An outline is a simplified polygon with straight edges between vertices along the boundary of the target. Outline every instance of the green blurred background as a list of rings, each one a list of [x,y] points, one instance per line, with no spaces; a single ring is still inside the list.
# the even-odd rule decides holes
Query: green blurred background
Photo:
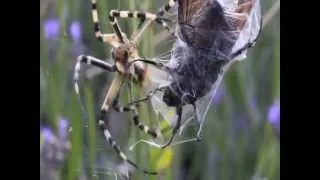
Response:
[[[108,116],[113,135],[124,152],[141,167],[161,171],[160,175],[156,177],[145,175],[135,170],[131,179],[178,180],[241,180],[262,179],[275,180],[280,179],[280,63],[280,9],[273,8],[281,1],[261,1],[264,16],[267,20],[259,40],[254,48],[250,50],[246,60],[233,65],[226,74],[217,96],[207,115],[203,131],[203,141],[188,143],[161,150],[141,143],[131,152],[128,147],[141,138],[148,138],[131,124],[130,113],[118,113],[111,111]],[[57,171],[55,178],[60,179],[119,179],[124,178],[121,174],[127,167],[115,156],[114,152],[104,140],[96,127],[95,118],[107,89],[114,74],[102,72],[97,69],[86,66],[83,68],[80,86],[82,98],[84,105],[88,112],[88,117],[84,112],[73,90],[72,72],[78,54],[86,54],[110,61],[110,47],[98,42],[94,35],[91,12],[91,5],[89,0],[40,0],[40,100],[40,126],[45,125],[57,130],[57,122],[60,117],[65,117],[72,125],[73,130],[70,137],[72,148],[68,155],[66,160]],[[101,28],[105,32],[113,32],[108,23],[108,13],[111,9],[128,10],[139,10],[155,12],[167,1],[133,0],[97,0]],[[168,52],[171,41],[166,39],[167,33],[159,26],[155,24],[145,32],[139,47],[140,55],[146,57],[155,57],[164,52]],[[144,105],[140,108],[141,118],[146,124],[155,125],[156,118],[152,113],[152,109]],[[123,31],[129,34],[134,30],[139,21],[130,19],[119,20]],[[186,137],[193,137],[197,129],[196,123],[191,124],[182,135]],[[128,93],[124,92],[120,102],[128,102]]]

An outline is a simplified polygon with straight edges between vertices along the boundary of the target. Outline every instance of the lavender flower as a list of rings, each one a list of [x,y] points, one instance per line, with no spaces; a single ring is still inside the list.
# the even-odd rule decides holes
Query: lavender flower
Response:
[[[45,142],[46,145],[46,143],[53,144],[53,143],[55,139],[54,135],[50,129],[48,128],[40,128],[40,133],[43,137]]]
[[[69,30],[72,38],[74,42],[79,42],[81,38],[81,25],[78,21],[74,21],[70,26]]]
[[[69,128],[68,122],[65,118],[61,118],[60,122],[59,123],[59,138],[64,141],[68,140],[67,139],[68,133],[68,126]]]
[[[81,39],[82,33],[81,26],[80,22],[77,21],[73,21],[70,26],[69,29],[70,34],[73,41],[72,48],[72,56],[78,57],[77,56],[84,53],[84,48],[85,50],[83,43],[82,44]],[[76,59],[75,57],[74,59]]]
[[[60,29],[60,25],[59,20],[55,19],[50,19],[44,22],[44,35],[46,39],[54,39],[58,38]]]
[[[278,100],[276,100],[269,109],[268,115],[268,119],[270,123],[274,125],[280,122],[280,101]]]
[[[70,143],[68,139],[68,123],[66,119],[60,119],[59,124],[59,131],[58,135],[55,135],[53,131],[49,128],[45,127],[40,127],[40,134],[43,140],[41,145],[40,143],[40,173],[41,179],[56,179],[54,174],[57,169],[57,168],[61,166],[65,159],[66,154],[70,148]]]
[[[280,100],[276,100],[271,106],[269,109],[268,114],[268,120],[272,126],[274,131],[276,135],[279,139],[280,141]]]

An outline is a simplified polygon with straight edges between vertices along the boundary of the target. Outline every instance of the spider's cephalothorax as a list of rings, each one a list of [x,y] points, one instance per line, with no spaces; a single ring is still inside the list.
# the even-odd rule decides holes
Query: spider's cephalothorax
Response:
[[[139,56],[137,54],[136,45],[131,43],[127,43],[129,44],[124,44],[116,48],[112,49],[111,54],[113,61],[114,59],[115,66],[117,71],[124,76],[126,80],[131,81],[137,84],[141,87],[145,86],[146,82],[147,83],[145,78],[146,76],[146,72],[145,65],[142,64],[138,62],[139,63],[134,63],[133,66],[130,66],[130,62]]]
[[[112,50],[112,56],[113,60],[117,63],[117,62],[121,64],[123,66],[125,66],[128,62],[128,57],[132,54],[128,54],[130,53],[130,48],[128,46],[122,45],[124,46],[121,46]]]
[[[116,48],[112,49],[111,56],[112,54],[112,59],[114,60],[115,64],[116,67],[119,72],[123,74],[129,74],[128,69],[124,68],[128,65],[129,56],[131,56],[130,46],[126,45],[122,45]]]
[[[153,137],[157,137],[161,135],[147,126],[143,125],[139,120],[137,108],[137,104],[132,103],[127,106],[119,106],[118,102],[120,89],[122,86],[123,82],[125,82],[130,86],[131,79],[141,86],[147,86],[148,82],[145,65],[141,62],[132,63],[137,59],[141,59],[138,54],[137,49],[139,41],[144,31],[149,27],[151,23],[155,22],[161,25],[168,30],[167,24],[161,16],[161,13],[155,14],[147,12],[138,12],[111,10],[109,14],[109,20],[114,32],[106,34],[101,32],[98,17],[96,0],[91,0],[92,6],[92,14],[95,36],[101,42],[110,44],[113,49],[111,54],[115,64],[112,64],[91,56],[84,55],[78,56],[74,72],[74,87],[77,94],[79,95],[79,85],[78,87],[80,68],[81,70],[81,64],[86,64],[95,66],[110,72],[114,72],[115,76],[109,88],[102,105],[98,121],[98,124],[108,142],[116,152],[119,157],[133,166],[138,169],[140,168],[126,156],[120,149],[116,142],[112,138],[109,130],[108,123],[104,121],[106,114],[110,108],[113,108],[119,112],[129,111],[133,113],[133,123],[142,131]],[[117,18],[136,18],[140,20],[140,23],[137,30],[133,33],[131,37],[127,38],[125,33],[122,32],[117,22]],[[160,13],[163,9],[167,9],[173,5],[172,0],[169,1],[171,2],[159,11]],[[156,174],[156,172],[146,171],[148,170],[141,170],[144,172],[150,174]]]

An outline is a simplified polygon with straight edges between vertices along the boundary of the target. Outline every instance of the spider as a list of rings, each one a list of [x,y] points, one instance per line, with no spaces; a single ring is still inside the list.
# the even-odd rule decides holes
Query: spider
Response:
[[[77,95],[79,95],[79,86],[78,86],[81,64],[85,64],[95,66],[109,72],[114,72],[115,76],[111,83],[102,105],[97,124],[102,131],[107,141],[112,147],[120,158],[130,164],[137,169],[147,174],[155,175],[158,172],[153,172],[148,170],[140,169],[137,164],[130,160],[120,149],[116,142],[111,136],[107,122],[104,121],[106,114],[110,108],[114,108],[116,111],[121,112],[131,111],[133,114],[133,123],[142,131],[154,138],[159,137],[160,133],[148,127],[140,122],[137,107],[137,103],[131,103],[127,106],[120,106],[118,102],[121,88],[124,82],[130,82],[132,81],[140,85],[143,89],[150,84],[147,73],[147,67],[141,62],[134,62],[138,59],[142,59],[138,54],[137,48],[143,32],[154,22],[159,24],[166,29],[169,30],[166,19],[161,17],[163,11],[171,8],[174,4],[174,0],[170,0],[168,4],[161,8],[157,14],[155,14],[148,12],[138,12],[111,10],[109,14],[109,20],[114,32],[105,34],[100,29],[96,0],[91,0],[92,8],[92,17],[93,19],[95,36],[100,42],[109,44],[113,48],[111,54],[115,64],[111,64],[95,57],[86,55],[81,55],[77,58],[77,62],[74,68],[74,88]],[[117,18],[136,18],[140,20],[140,23],[137,30],[136,30],[129,39],[124,32],[122,32],[117,22]],[[128,87],[131,88],[130,83],[128,83]]]

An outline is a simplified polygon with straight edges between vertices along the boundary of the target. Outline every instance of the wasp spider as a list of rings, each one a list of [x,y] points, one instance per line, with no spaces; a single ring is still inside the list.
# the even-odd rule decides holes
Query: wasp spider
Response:
[[[114,32],[105,34],[100,29],[96,0],[91,0],[92,6],[92,17],[93,19],[95,36],[100,42],[107,43],[113,48],[112,53],[112,58],[114,61],[114,65],[94,57],[85,55],[80,55],[77,59],[74,71],[74,87],[77,94],[79,95],[79,85],[78,87],[80,68],[81,70],[81,64],[85,64],[95,66],[104,70],[115,73],[115,76],[112,82],[103,102],[98,120],[98,126],[103,132],[107,141],[112,147],[120,158],[138,169],[140,168],[122,152],[116,142],[112,138],[109,130],[108,123],[104,121],[107,111],[112,108],[119,112],[131,111],[133,114],[133,123],[141,130],[153,137],[159,137],[159,133],[144,125],[140,122],[137,109],[137,103],[131,103],[131,105],[125,106],[121,106],[118,104],[119,92],[122,86],[123,82],[135,82],[143,87],[148,85],[148,77],[146,69],[146,65],[141,62],[136,62],[129,67],[130,62],[133,62],[137,59],[141,59],[138,54],[137,47],[140,39],[144,31],[154,22],[158,23],[168,30],[169,30],[168,25],[162,17],[164,10],[167,10],[174,4],[172,0],[163,8],[161,8],[157,14],[146,12],[138,12],[111,10],[109,14],[109,20]],[[129,39],[124,32],[122,32],[117,22],[117,18],[136,18],[140,20],[140,23],[137,30],[136,30]],[[146,170],[140,170],[145,173],[150,174],[155,174],[157,173]]]

